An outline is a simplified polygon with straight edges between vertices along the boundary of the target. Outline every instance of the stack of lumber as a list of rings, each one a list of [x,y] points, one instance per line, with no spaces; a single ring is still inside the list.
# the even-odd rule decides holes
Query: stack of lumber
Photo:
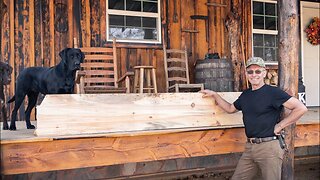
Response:
[[[202,98],[202,94],[198,93],[166,93],[162,94],[87,94],[47,95],[42,103],[38,108],[38,113],[37,128],[35,132],[36,136],[61,136],[103,134],[130,135],[163,132],[172,132],[194,130],[205,128],[222,128],[242,125],[241,113],[231,114],[227,114],[217,106],[212,98]],[[233,92],[220,93],[228,102],[232,102],[241,94]]]

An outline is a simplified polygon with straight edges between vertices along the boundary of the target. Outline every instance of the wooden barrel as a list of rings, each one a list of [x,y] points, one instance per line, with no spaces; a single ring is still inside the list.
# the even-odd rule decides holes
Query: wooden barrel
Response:
[[[232,92],[234,88],[233,70],[231,62],[231,60],[221,59],[206,59],[204,60],[199,60],[196,65],[195,68],[195,82],[198,83],[203,83],[205,88],[219,92]]]

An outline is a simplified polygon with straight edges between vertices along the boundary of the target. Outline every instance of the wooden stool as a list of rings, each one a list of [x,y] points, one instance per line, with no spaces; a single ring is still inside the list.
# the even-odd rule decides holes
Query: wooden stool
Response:
[[[143,93],[144,90],[148,90],[148,94],[149,92],[150,94],[152,89],[154,93],[157,93],[156,76],[155,68],[152,66],[135,66],[134,69],[134,93]],[[144,87],[144,76],[146,73],[146,87]],[[152,80],[152,87],[151,84],[151,78]],[[152,73],[152,77],[151,75]]]

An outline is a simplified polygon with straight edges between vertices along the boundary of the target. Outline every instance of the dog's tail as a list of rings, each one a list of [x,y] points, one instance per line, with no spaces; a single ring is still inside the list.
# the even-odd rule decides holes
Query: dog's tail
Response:
[[[9,103],[13,103],[11,102],[15,101],[15,94],[8,102]]]

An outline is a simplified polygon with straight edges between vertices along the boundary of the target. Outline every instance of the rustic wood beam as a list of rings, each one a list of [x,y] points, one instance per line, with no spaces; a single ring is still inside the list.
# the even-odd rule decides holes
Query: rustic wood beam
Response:
[[[230,45],[231,55],[231,59],[234,72],[234,91],[238,92],[239,90],[240,92],[240,85],[241,65],[241,61],[240,63],[241,58],[239,53],[240,51],[240,26],[241,18],[240,16],[241,12],[238,1],[232,0],[233,5],[232,9],[227,16],[225,24],[228,32]]]
[[[101,35],[100,41],[100,45],[101,47],[105,46],[106,42],[107,42],[106,35],[107,32],[105,31],[107,30],[106,25],[106,20],[105,22],[106,16],[106,1],[104,0],[100,0],[100,37]]]
[[[298,92],[299,58],[299,44],[300,40],[299,31],[298,0],[287,1],[285,0],[278,1],[279,17],[279,69],[279,83],[281,89],[285,91],[292,96],[297,97]],[[282,169],[282,180],[294,180],[294,146],[295,124],[285,128],[286,137],[285,140],[287,144],[288,148],[288,152],[286,152],[284,157]],[[285,114],[287,114],[289,110],[285,109]]]
[[[68,8],[68,46],[66,47],[73,47],[74,43],[73,45],[74,39],[73,40],[74,36],[73,32],[74,33],[73,29],[74,25],[73,26],[74,22],[73,21],[74,19],[73,14],[74,16],[74,11],[73,13],[74,7],[73,0],[68,0],[68,4],[67,2]]]
[[[214,3],[204,3],[208,6],[213,6],[222,7],[226,7],[228,6],[224,4]]]
[[[15,79],[16,74],[15,67],[15,32],[14,25],[15,21],[14,16],[14,1],[10,1],[9,8],[9,22],[10,26],[9,31],[10,35],[10,65],[13,69],[12,74],[12,79]],[[15,81],[11,81],[10,87],[14,89],[15,85]]]
[[[59,170],[111,165],[128,163],[133,162],[143,162],[173,159],[205,156],[234,153],[243,152],[246,139],[243,128],[229,128],[227,129],[214,129],[208,130],[204,129],[195,131],[158,134],[150,135],[116,135],[110,134],[106,136],[95,137],[71,138],[57,139],[51,138],[41,138],[27,139],[24,141],[9,140],[5,141],[1,140],[1,175],[15,174]],[[295,147],[310,146],[314,146],[319,144],[319,124],[306,124],[297,126]]]
[[[85,0],[85,14],[86,12],[85,21],[85,46],[83,47],[91,47],[91,32],[90,19],[91,15],[90,8],[90,2],[89,0]]]
[[[194,33],[199,33],[199,31],[198,30],[188,29],[182,29],[181,32]]]
[[[1,45],[0,52],[0,57],[3,58],[2,55],[2,33],[3,29],[2,31],[4,25],[3,20],[4,15],[7,13],[7,6],[4,2],[4,0],[0,0],[0,28],[1,26],[0,35],[0,47]]]
[[[54,20],[55,16],[54,15],[55,11],[54,13],[54,0],[49,0],[49,23],[50,31],[49,29],[50,39],[50,66],[52,66],[56,65],[55,54],[55,35]]]
[[[29,53],[30,61],[30,65],[31,67],[35,66],[36,63],[35,58],[35,26],[35,4],[34,0],[30,0],[29,3],[29,19],[30,35],[30,49]]]

